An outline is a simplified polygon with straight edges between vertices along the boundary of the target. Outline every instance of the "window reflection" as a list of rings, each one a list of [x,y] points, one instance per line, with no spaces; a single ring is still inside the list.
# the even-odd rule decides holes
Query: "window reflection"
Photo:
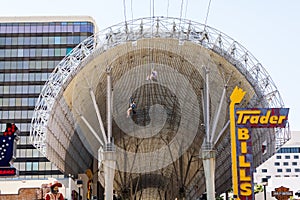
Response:
[[[23,149],[29,147],[23,145],[31,145],[28,135],[30,131],[30,120],[33,114],[33,109],[43,86],[43,81],[47,80],[51,72],[64,56],[68,53],[80,42],[93,33],[93,23],[72,22],[66,23],[57,22],[55,23],[17,23],[11,24],[0,23],[0,33],[5,33],[0,35],[0,46],[10,45],[0,49],[0,58],[5,58],[0,61],[0,96],[4,97],[0,99],[0,105],[1,109],[0,114],[1,119],[8,120],[17,120],[16,124],[21,132],[20,139],[18,142],[17,156],[20,158],[26,158],[29,162],[15,162],[14,165],[19,171],[45,170],[57,170],[57,168],[49,162],[36,162],[33,158],[43,157],[39,151],[35,149]],[[46,177],[43,175],[34,175],[30,176],[26,176],[26,178],[35,177]],[[5,123],[1,123],[0,128],[5,130]],[[63,177],[63,175],[55,175],[55,177]],[[64,34],[56,34],[61,31]],[[20,176],[20,178],[25,178],[25,176]],[[84,33],[79,31],[87,31]],[[18,33],[13,35],[11,33]]]

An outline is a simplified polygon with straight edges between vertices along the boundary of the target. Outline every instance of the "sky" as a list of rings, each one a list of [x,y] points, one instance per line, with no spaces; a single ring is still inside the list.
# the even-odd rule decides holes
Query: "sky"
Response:
[[[184,18],[203,23],[207,22],[207,25],[223,32],[241,44],[252,53],[268,72],[279,91],[284,102],[286,108],[290,108],[289,119],[290,129],[293,131],[300,131],[300,91],[298,87],[300,84],[300,67],[297,59],[300,54],[300,0],[211,0],[210,5],[208,0],[110,0],[106,1],[102,0],[15,0],[2,0],[0,5],[0,16],[52,16],[87,15],[94,18],[100,30],[127,20],[144,17],[148,17],[152,15],[170,17]]]

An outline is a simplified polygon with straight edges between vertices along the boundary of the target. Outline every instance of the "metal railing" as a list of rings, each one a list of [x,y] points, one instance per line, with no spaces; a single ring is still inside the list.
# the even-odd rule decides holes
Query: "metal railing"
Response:
[[[200,45],[208,49],[213,51],[223,57],[241,72],[255,89],[258,97],[267,107],[285,107],[280,94],[272,79],[265,69],[251,53],[243,46],[222,32],[203,24],[185,19],[157,17],[151,18],[142,18],[120,23],[105,29],[88,38],[75,47],[56,67],[52,73],[44,86],[36,104],[31,124],[30,134],[32,143],[36,148],[40,149],[42,153],[46,154],[46,147],[45,143],[48,123],[52,108],[56,100],[56,98],[63,90],[66,85],[87,62],[93,59],[92,53],[98,55],[122,43],[130,42],[134,45],[139,40],[145,38],[165,38],[178,39],[178,44],[180,45],[187,41]],[[289,129],[276,129],[276,144],[277,148],[290,139]]]

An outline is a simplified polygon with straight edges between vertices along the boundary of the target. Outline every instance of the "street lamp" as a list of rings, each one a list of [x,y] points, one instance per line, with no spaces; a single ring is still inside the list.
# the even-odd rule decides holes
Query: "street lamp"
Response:
[[[266,200],[266,187],[268,184],[268,178],[262,178],[262,184],[264,187],[264,200]]]
[[[81,192],[81,188],[83,185],[83,181],[81,179],[77,179],[76,182],[77,188],[78,186],[79,196],[79,200],[81,200],[81,195],[80,190]]]

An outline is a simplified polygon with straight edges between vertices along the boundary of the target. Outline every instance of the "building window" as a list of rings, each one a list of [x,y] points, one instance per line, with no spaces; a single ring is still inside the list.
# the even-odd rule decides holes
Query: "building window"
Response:
[[[290,155],[286,155],[285,158],[286,159],[290,159]]]
[[[295,172],[300,172],[300,168],[295,168]]]
[[[266,173],[267,171],[267,169],[262,169],[262,173]]]
[[[297,162],[292,162],[293,167],[294,166],[297,166]]]
[[[287,167],[286,172],[291,172],[291,170],[292,169],[288,168]]]
[[[276,159],[281,159],[281,157],[282,156],[278,155],[277,154]]]
[[[280,153],[299,153],[300,152],[300,148],[296,147],[293,147],[289,148],[282,148],[277,152]]]
[[[285,166],[288,166],[288,162],[283,162],[284,167]]]
[[[37,171],[39,167],[39,163],[37,162],[33,162],[32,165],[32,170]]]
[[[275,162],[274,165],[276,166],[280,166],[280,163],[279,162]]]
[[[294,155],[294,159],[299,159],[299,155]]]
[[[282,169],[277,169],[277,172],[282,172]]]

